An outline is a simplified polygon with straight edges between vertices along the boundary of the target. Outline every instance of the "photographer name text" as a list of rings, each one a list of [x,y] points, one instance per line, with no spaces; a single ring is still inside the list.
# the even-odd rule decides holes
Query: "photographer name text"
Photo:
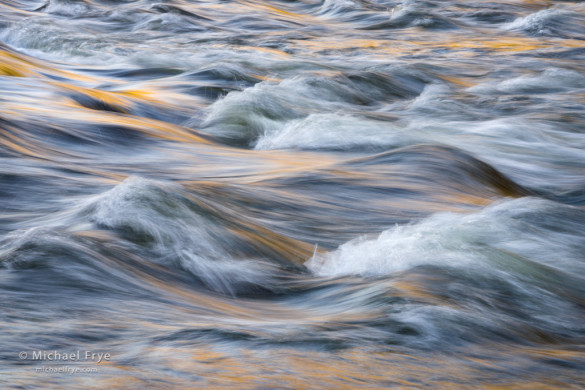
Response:
[[[110,361],[111,357],[111,353],[88,351],[90,350],[82,351],[80,350],[69,352],[39,350],[31,351],[30,352],[24,351],[19,352],[19,358],[22,360],[28,360],[52,362],[75,362],[100,363]]]

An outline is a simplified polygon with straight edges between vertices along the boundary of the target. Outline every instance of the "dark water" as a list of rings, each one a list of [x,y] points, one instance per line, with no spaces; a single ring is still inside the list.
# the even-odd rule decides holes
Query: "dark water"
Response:
[[[585,374],[585,5],[575,1],[466,1],[300,0],[296,1],[0,0],[0,387],[24,389],[97,388],[104,389],[191,388],[296,389],[369,388],[581,388]],[[110,353],[112,359],[88,365],[97,372],[75,374],[38,372],[52,362],[31,358],[34,351]]]

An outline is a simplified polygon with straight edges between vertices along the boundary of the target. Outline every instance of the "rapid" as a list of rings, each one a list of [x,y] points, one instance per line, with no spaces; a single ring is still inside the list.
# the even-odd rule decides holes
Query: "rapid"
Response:
[[[0,0],[0,362],[0,388],[191,389],[523,388],[530,389],[581,388],[585,379],[585,3],[574,1],[521,0],[466,1],[448,0],[158,0]],[[110,353],[111,359],[90,365],[96,372],[71,374],[38,372],[48,362],[31,359],[32,351]]]

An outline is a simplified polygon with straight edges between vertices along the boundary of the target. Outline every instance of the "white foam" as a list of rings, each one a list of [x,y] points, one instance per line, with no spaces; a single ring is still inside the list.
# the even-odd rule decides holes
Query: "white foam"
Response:
[[[48,5],[42,10],[45,12],[61,16],[76,17],[84,16],[94,10],[94,7],[87,3],[83,0],[49,0]]]
[[[566,9],[554,8],[549,8],[518,18],[511,22],[503,26],[503,30],[515,30],[537,35],[556,36],[563,30],[575,23],[579,24],[578,19],[583,18],[577,13]]]
[[[412,269],[419,266],[434,266],[460,269],[475,273],[485,273],[502,272],[513,275],[514,270],[501,262],[501,257],[491,255],[499,251],[505,251],[541,264],[572,272],[577,270],[585,271],[585,264],[574,260],[583,257],[578,251],[579,245],[585,245],[585,239],[577,233],[562,233],[552,230],[548,226],[563,225],[563,221],[552,220],[554,215],[550,210],[564,214],[571,213],[572,208],[537,199],[524,198],[495,204],[479,212],[470,214],[440,213],[414,224],[394,227],[383,232],[376,238],[361,237],[342,245],[336,250],[327,254],[314,256],[306,264],[314,273],[323,276],[359,275],[366,276],[387,275]],[[575,231],[583,231],[584,225]]]
[[[490,82],[481,84],[468,88],[468,91],[475,93],[505,93],[510,94],[533,93],[544,93],[581,88],[585,88],[585,76],[578,72],[569,69],[555,68],[549,68],[536,75],[524,75],[499,82]]]
[[[378,147],[382,146],[395,147],[414,142],[411,138],[403,129],[390,123],[367,120],[346,115],[333,113],[329,114],[312,114],[303,119],[293,120],[271,131],[266,131],[257,141],[254,149],[272,149],[295,148],[305,149],[320,148],[331,148],[348,149],[356,147]]]
[[[211,105],[209,109],[209,114],[204,124],[204,130],[213,134],[238,139],[248,140],[252,145],[262,134],[274,134],[283,130],[289,121],[302,118],[312,113],[320,111],[335,111],[344,107],[342,103],[352,95],[350,88],[331,79],[317,77],[291,78],[278,83],[268,82],[262,82],[242,91],[231,92],[224,98]]]
[[[319,9],[318,14],[325,16],[334,16],[338,14],[354,10],[358,10],[362,8],[358,1],[352,0],[324,0]]]

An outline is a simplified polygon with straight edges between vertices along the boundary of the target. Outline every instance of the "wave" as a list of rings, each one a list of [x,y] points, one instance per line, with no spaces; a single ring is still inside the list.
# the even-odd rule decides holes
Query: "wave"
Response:
[[[76,17],[88,16],[89,13],[96,10],[94,5],[90,2],[83,0],[48,0],[45,5],[35,9],[36,12],[40,12],[57,15],[57,16]]]
[[[346,150],[392,148],[414,143],[416,138],[412,137],[402,129],[387,122],[369,120],[341,114],[332,113],[328,114],[312,114],[302,119],[291,120],[278,130],[266,131],[256,142],[254,148],[259,150],[280,149],[327,149]]]
[[[393,280],[399,286],[401,281],[414,284],[421,294],[438,298],[409,301],[396,307],[390,319],[409,324],[420,333],[436,343],[442,337],[449,339],[478,339],[495,336],[527,340],[556,341],[581,338],[585,335],[582,321],[585,293],[583,282],[585,259],[581,250],[585,244],[583,237],[585,212],[581,209],[534,198],[523,198],[496,203],[479,212],[468,214],[440,213],[413,224],[393,227],[374,238],[362,237],[342,245],[333,252],[316,255],[306,263],[307,267],[319,276],[335,277],[357,275],[369,278],[384,278],[391,287]]]
[[[503,26],[504,30],[518,31],[537,36],[546,36],[568,38],[585,39],[585,30],[584,26],[585,20],[582,13],[574,11],[570,9],[548,8],[516,19],[508,24]]]
[[[414,145],[375,155],[350,161],[347,165],[374,170],[376,166],[386,167],[391,172],[400,171],[402,176],[406,176],[411,183],[417,180],[433,184],[435,192],[441,187],[448,188],[447,192],[462,193],[474,193],[486,195],[490,192],[505,196],[523,196],[531,194],[531,191],[519,185],[501,173],[495,168],[460,149],[442,145],[435,145],[424,144],[420,145]]]
[[[282,239],[275,245],[278,236],[255,227],[248,221],[240,221],[223,214],[204,201],[190,198],[180,186],[136,177],[130,177],[112,189],[98,196],[77,202],[76,206],[65,211],[52,214],[42,220],[43,226],[41,237],[46,230],[50,236],[60,231],[78,235],[92,235],[99,231],[104,231],[117,237],[122,248],[130,253],[124,257],[138,256],[145,262],[187,272],[211,290],[227,294],[245,293],[257,290],[278,290],[279,279],[286,278],[286,269],[299,271],[303,268],[295,264],[294,253],[299,253],[300,248],[286,249],[286,244],[291,245],[290,240]],[[28,245],[43,246],[37,235],[26,231],[12,233],[4,242],[6,254],[3,260],[4,265],[21,263],[25,260],[15,260],[14,250],[22,258],[39,261],[39,254],[27,252],[19,242],[25,239]],[[264,248],[259,248],[259,243],[249,240],[255,238],[257,234],[263,234]]]
[[[496,83],[486,83],[476,85],[468,89],[472,93],[487,93],[496,94],[500,93],[511,94],[530,94],[551,93],[567,91],[576,91],[585,88],[585,77],[579,72],[570,69],[556,68],[549,68],[536,75],[526,75],[520,76]]]
[[[390,75],[372,71],[349,73],[339,73],[331,77],[315,76],[298,77],[284,80],[280,83],[262,82],[241,92],[232,92],[210,106],[208,115],[201,129],[228,142],[243,145],[254,145],[262,135],[268,135],[280,132],[287,126],[296,126],[290,121],[298,121],[312,114],[342,111],[371,106],[375,107],[393,100],[411,98],[421,93],[428,77],[417,71],[396,67]]]
[[[458,23],[443,15],[430,11],[429,3],[423,2],[417,2],[409,0],[405,0],[399,5],[390,9],[388,20],[362,27],[365,30],[370,30],[393,29],[414,27],[434,30],[432,29],[449,30],[459,28]]]

